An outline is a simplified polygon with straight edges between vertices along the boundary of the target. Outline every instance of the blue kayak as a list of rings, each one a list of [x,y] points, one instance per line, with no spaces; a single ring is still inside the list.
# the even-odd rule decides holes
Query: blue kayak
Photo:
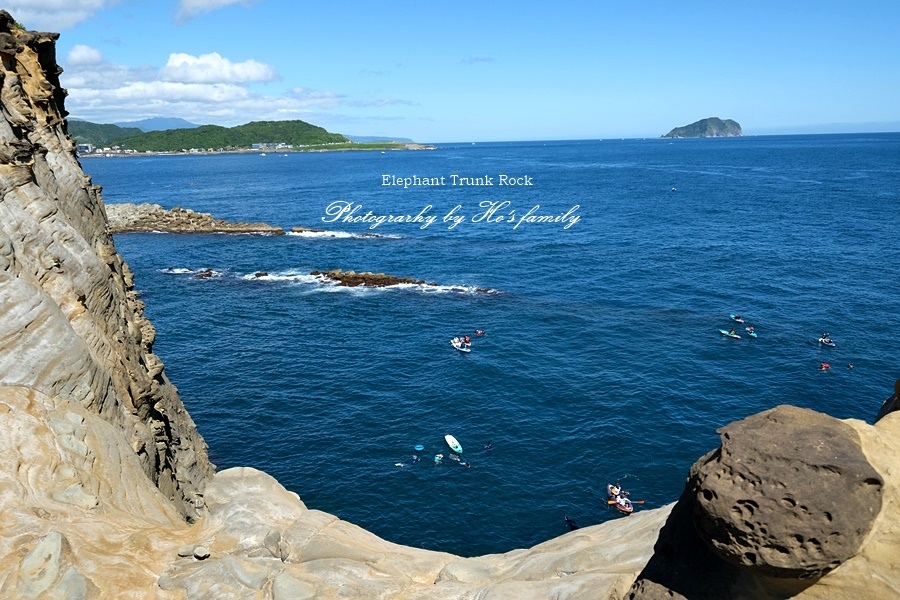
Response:
[[[728,332],[730,331],[720,329],[719,332],[723,335],[732,338],[737,339],[741,339],[741,337],[739,334]]]

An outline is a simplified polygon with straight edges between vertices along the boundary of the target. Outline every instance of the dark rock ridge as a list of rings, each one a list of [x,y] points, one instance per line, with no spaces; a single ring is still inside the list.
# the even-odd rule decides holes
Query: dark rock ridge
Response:
[[[742,136],[742,130],[740,125],[736,121],[729,119],[723,120],[716,117],[710,117],[682,127],[676,127],[662,137],[665,138],[687,138],[710,137],[738,137]]]
[[[110,204],[106,206],[110,233],[143,232],[194,233],[234,233],[276,235],[284,235],[282,227],[271,226],[265,223],[250,223],[234,222],[213,218],[211,214],[198,212],[178,207],[168,210],[157,204]]]
[[[885,400],[876,417],[876,423],[886,416],[890,413],[898,410],[898,402],[900,402],[900,380],[896,380],[894,387],[894,394],[886,400]]]
[[[339,286],[355,287],[359,286],[372,287],[384,287],[401,284],[408,284],[437,286],[437,283],[427,283],[423,280],[418,280],[410,278],[387,275],[383,273],[361,272],[356,272],[352,270],[344,271],[341,269],[325,271],[314,270],[310,274],[316,276],[320,276],[337,282]]]
[[[757,590],[752,597],[783,597],[785,591],[798,592],[857,553],[881,508],[884,482],[863,454],[858,433],[846,423],[814,411],[788,406],[781,406],[718,429],[723,445],[699,460],[691,470],[686,487],[658,539],[654,555],[632,589],[631,598],[656,598],[671,592],[677,597],[740,597],[748,585]]]

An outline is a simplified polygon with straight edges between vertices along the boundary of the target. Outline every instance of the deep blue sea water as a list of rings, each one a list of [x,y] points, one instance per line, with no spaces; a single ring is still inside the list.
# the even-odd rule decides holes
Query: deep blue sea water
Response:
[[[219,218],[319,227],[348,234],[377,233],[386,237],[117,234],[116,245],[130,266],[158,334],[155,348],[205,439],[217,467],[252,466],[269,472],[313,508],[327,511],[395,542],[466,555],[501,552],[538,543],[566,532],[564,514],[586,525],[621,517],[605,505],[604,483],[620,480],[648,510],[676,500],[692,462],[719,444],[716,428],[784,402],[870,423],[899,375],[900,134],[636,140],[439,145],[435,151],[196,156],[82,160],[109,202],[152,202],[212,213]],[[307,275],[310,271],[336,268],[381,272],[436,282],[442,286],[363,290],[331,287]],[[409,223],[323,223],[327,205],[340,199],[379,215],[417,214],[427,206],[438,221],[424,229]],[[511,202],[495,215],[523,214],[536,205],[543,216],[578,215],[576,224],[471,222],[483,202]],[[737,311],[756,327],[758,339],[731,340],[717,333]],[[447,186],[409,188],[381,186],[383,175],[445,177]],[[448,460],[435,466],[434,454],[449,456],[444,433],[458,437],[470,470]],[[449,337],[485,328],[468,356],[451,349]],[[493,187],[451,187],[450,175],[493,178]],[[533,186],[499,187],[499,174],[532,177]],[[440,219],[456,206],[466,221],[452,229]],[[815,340],[827,330],[838,346],[825,349]],[[210,267],[221,275],[197,280],[193,272]],[[411,464],[415,444],[426,446],[419,463]]]

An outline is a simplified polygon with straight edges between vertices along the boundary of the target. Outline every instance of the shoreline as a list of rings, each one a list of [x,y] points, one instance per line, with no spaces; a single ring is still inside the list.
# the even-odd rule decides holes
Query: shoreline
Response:
[[[437,146],[433,144],[405,143],[396,145],[386,144],[375,144],[370,147],[362,147],[363,145],[337,147],[333,148],[312,147],[308,148],[243,149],[237,150],[202,150],[196,149],[176,151],[157,151],[115,150],[95,152],[84,154],[76,154],[78,159],[87,158],[121,158],[159,156],[185,156],[236,155],[255,154],[260,156],[296,153],[353,152],[368,151],[411,151],[436,150]]]

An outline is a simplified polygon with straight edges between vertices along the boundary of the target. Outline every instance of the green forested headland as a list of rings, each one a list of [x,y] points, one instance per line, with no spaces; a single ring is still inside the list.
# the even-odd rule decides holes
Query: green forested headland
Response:
[[[88,143],[99,147],[111,145],[124,138],[132,136],[137,136],[143,133],[141,129],[132,127],[122,127],[111,124],[99,124],[86,121],[76,120],[69,120],[67,123],[69,135],[75,139],[76,143]]]
[[[253,122],[230,128],[213,125],[206,125],[190,129],[180,129],[150,132],[121,139],[116,144],[123,148],[139,151],[177,151],[193,149],[248,148],[257,143],[282,143],[297,146],[317,145],[339,143],[348,141],[344,136],[328,132],[323,128],[298,120],[290,121],[267,121]]]
[[[205,125],[194,128],[163,130],[144,133],[135,128],[122,128],[115,125],[103,125],[80,121],[69,121],[69,134],[80,143],[90,143],[96,146],[116,145],[123,149],[142,151],[173,152],[194,149],[229,149],[250,148],[253,144],[281,143],[291,145],[295,147],[344,143],[349,142],[343,135],[328,132],[323,128],[298,120],[286,121],[260,121],[229,128],[213,125]]]

